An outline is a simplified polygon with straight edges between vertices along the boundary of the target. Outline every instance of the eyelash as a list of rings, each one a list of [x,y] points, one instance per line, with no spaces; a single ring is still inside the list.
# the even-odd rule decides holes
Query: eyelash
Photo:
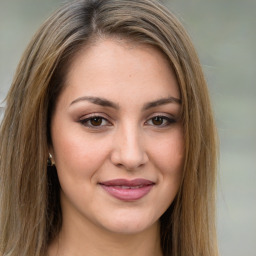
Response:
[[[105,118],[99,115],[94,115],[78,121],[83,125],[83,126],[94,129],[101,129],[107,126],[111,126],[112,125],[110,121],[109,121]],[[152,117],[145,122],[146,125],[153,126],[161,128],[170,126],[171,124],[176,123],[176,120],[173,118],[168,117],[163,115],[157,115]],[[161,119],[157,121],[161,121],[165,123],[163,124],[158,124],[160,125],[153,124],[149,124],[148,125],[149,121],[153,122],[153,119],[156,119],[156,118]],[[93,126],[92,121],[100,121],[99,125],[94,125]],[[103,125],[105,124],[102,125],[102,122],[106,122],[107,124]]]
[[[176,120],[173,118],[168,117],[163,115],[158,115],[154,116],[149,119],[148,119],[146,123],[147,123],[151,120],[152,123],[153,119],[157,119],[155,118],[161,119],[164,123],[165,124],[156,125],[152,124],[152,126],[161,127],[161,128],[164,127],[170,126],[171,124],[176,123]]]
[[[95,129],[99,129],[106,126],[111,126],[111,123],[105,118],[99,115],[95,115],[91,116],[87,118],[80,120],[79,121],[82,125],[86,127]],[[102,125],[100,122],[100,125],[92,125],[92,121],[96,119],[98,119],[102,121],[103,122],[107,122],[108,124],[106,125]]]

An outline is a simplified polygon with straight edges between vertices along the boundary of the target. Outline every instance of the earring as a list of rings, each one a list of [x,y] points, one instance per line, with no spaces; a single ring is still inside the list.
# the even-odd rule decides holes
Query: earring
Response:
[[[47,162],[47,166],[54,166],[55,164],[55,163],[51,154],[50,152],[49,155]]]

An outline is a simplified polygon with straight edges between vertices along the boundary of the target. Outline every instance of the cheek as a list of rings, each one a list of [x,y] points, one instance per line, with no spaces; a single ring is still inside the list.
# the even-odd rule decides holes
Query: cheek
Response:
[[[170,131],[170,133],[158,138],[158,143],[155,142],[151,152],[151,159],[154,159],[154,165],[158,171],[158,175],[159,189],[155,196],[154,201],[158,202],[158,213],[160,216],[157,215],[156,217],[160,217],[168,208],[172,203],[177,194],[180,187],[182,176],[184,161],[184,143],[183,134],[180,129]]]
[[[108,155],[108,150],[107,145],[104,140],[96,140],[89,136],[87,136],[82,132],[70,132],[64,128],[61,130],[56,129],[52,131],[53,145],[54,154],[56,165],[59,175],[66,173],[69,173],[74,178],[84,176],[92,176],[96,170],[100,167],[102,163]]]
[[[158,139],[158,143],[154,143],[154,158],[156,161],[156,163],[161,171],[165,173],[165,174],[178,175],[180,176],[183,166],[184,162],[184,141],[183,134],[181,129],[176,129],[178,130],[173,131],[171,135],[170,136],[166,136],[159,140]]]

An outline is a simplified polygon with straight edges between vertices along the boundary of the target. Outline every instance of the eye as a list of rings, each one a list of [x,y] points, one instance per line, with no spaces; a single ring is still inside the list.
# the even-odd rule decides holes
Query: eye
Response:
[[[98,116],[93,116],[80,120],[79,121],[80,123],[85,126],[91,128],[98,128],[106,126],[109,126],[110,124],[110,122],[106,119],[104,117]]]
[[[150,119],[146,122],[146,124],[154,126],[163,127],[164,127],[176,122],[177,121],[173,118],[167,117],[168,116],[163,116],[157,115],[159,116],[155,116]]]

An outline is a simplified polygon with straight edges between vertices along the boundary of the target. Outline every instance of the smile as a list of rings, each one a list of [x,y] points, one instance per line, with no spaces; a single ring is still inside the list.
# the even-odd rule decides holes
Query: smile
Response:
[[[143,179],[126,180],[124,179],[114,179],[116,180],[112,180],[104,182],[99,183],[99,184],[107,193],[116,198],[120,200],[127,201],[135,201],[140,199],[147,195],[151,190],[155,184],[155,183],[149,180]]]

